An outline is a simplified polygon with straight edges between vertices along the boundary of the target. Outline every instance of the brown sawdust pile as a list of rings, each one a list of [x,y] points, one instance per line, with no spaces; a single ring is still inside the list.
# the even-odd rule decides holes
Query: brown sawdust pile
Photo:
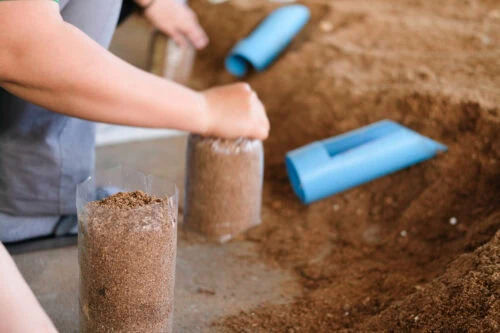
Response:
[[[142,191],[136,191],[132,192],[120,192],[115,194],[100,201],[95,202],[95,205],[101,207],[113,209],[124,209],[122,210],[133,209],[143,207],[153,204],[158,204],[162,203],[162,199],[152,196]]]
[[[500,312],[500,233],[500,53],[500,8],[497,1],[455,0],[377,0],[321,1],[303,1],[312,11],[312,20],[279,60],[265,72],[250,75],[247,79],[267,106],[272,126],[271,137],[265,142],[266,162],[262,224],[244,236],[258,244],[262,260],[294,272],[302,285],[303,295],[290,304],[280,305],[263,304],[252,311],[229,317],[214,324],[217,331],[230,332],[431,331],[498,331]],[[449,152],[426,162],[308,206],[299,204],[288,182],[283,161],[285,152],[308,143],[342,133],[382,119],[392,119],[447,145]],[[199,0],[192,3],[211,38],[211,46],[198,55],[193,84],[197,88],[236,81],[223,69],[223,58],[238,39],[248,34],[257,23],[276,6],[266,1],[231,1],[218,5]]]

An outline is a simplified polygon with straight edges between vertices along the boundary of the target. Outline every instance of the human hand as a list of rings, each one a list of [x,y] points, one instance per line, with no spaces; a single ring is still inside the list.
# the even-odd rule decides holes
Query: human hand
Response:
[[[205,134],[219,137],[230,138],[244,137],[263,140],[267,138],[270,130],[270,124],[263,105],[255,93],[247,83],[237,83],[229,85],[213,88],[202,92],[204,103],[204,107],[209,119],[207,131]]]
[[[202,49],[208,44],[209,40],[205,32],[199,23],[196,14],[184,3],[173,0],[136,0],[141,7],[145,7],[144,15],[157,29],[173,38],[176,43],[182,47],[187,46],[188,41],[198,49]]]

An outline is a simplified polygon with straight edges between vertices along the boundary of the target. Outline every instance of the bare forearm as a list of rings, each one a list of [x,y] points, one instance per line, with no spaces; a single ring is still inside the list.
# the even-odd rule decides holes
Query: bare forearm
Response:
[[[203,133],[207,127],[208,117],[203,106],[204,101],[201,95],[189,89],[139,70],[117,58],[71,25],[64,23],[57,12],[40,3],[36,6],[26,6],[27,15],[50,15],[41,22],[32,24],[28,27],[22,22],[7,22],[11,36],[5,37],[1,44],[10,47],[10,57],[5,48],[3,52],[7,69],[0,70],[4,77],[0,77],[3,87],[15,94],[34,103],[59,113],[94,121],[146,127],[167,127]]]
[[[0,332],[34,332],[51,333],[56,331],[53,325],[41,307],[33,294],[17,269],[13,261],[1,243],[0,244]]]

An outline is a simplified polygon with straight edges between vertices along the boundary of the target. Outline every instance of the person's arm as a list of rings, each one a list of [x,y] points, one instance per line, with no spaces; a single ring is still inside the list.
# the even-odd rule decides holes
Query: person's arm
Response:
[[[263,139],[268,136],[269,124],[264,109],[257,97],[245,84],[234,85],[200,93],[140,70],[124,62],[100,46],[76,28],[62,20],[56,3],[52,1],[6,1],[0,3],[0,86],[20,97],[55,112],[89,120],[116,124],[157,128],[173,128],[197,133],[231,138],[242,136]]]
[[[2,243],[0,243],[0,332],[17,332],[22,333],[26,332],[57,333],[57,331],[26,283],[21,275],[12,259],[7,252]]]
[[[197,15],[187,6],[186,1],[176,0],[134,0],[137,5],[144,10],[144,16],[152,23],[154,27],[161,31],[165,34],[173,38],[178,45],[185,46],[188,41],[198,49],[202,49],[207,45],[209,41],[208,37],[198,21]]]

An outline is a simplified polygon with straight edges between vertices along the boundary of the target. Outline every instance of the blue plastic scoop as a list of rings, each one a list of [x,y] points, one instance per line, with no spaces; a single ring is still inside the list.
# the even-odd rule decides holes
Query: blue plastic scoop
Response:
[[[384,120],[347,133],[324,140],[312,143],[287,153],[285,161],[288,174],[293,189],[302,202],[307,204],[367,182],[402,169],[431,158],[440,152],[445,152],[447,147],[399,124],[389,120]]]
[[[232,74],[238,77],[244,76],[252,66],[258,71],[262,71],[268,67],[279,55],[306,24],[310,17],[310,10],[305,6],[297,4],[282,7],[272,12],[249,36],[237,43],[228,56],[225,61],[226,69]]]

